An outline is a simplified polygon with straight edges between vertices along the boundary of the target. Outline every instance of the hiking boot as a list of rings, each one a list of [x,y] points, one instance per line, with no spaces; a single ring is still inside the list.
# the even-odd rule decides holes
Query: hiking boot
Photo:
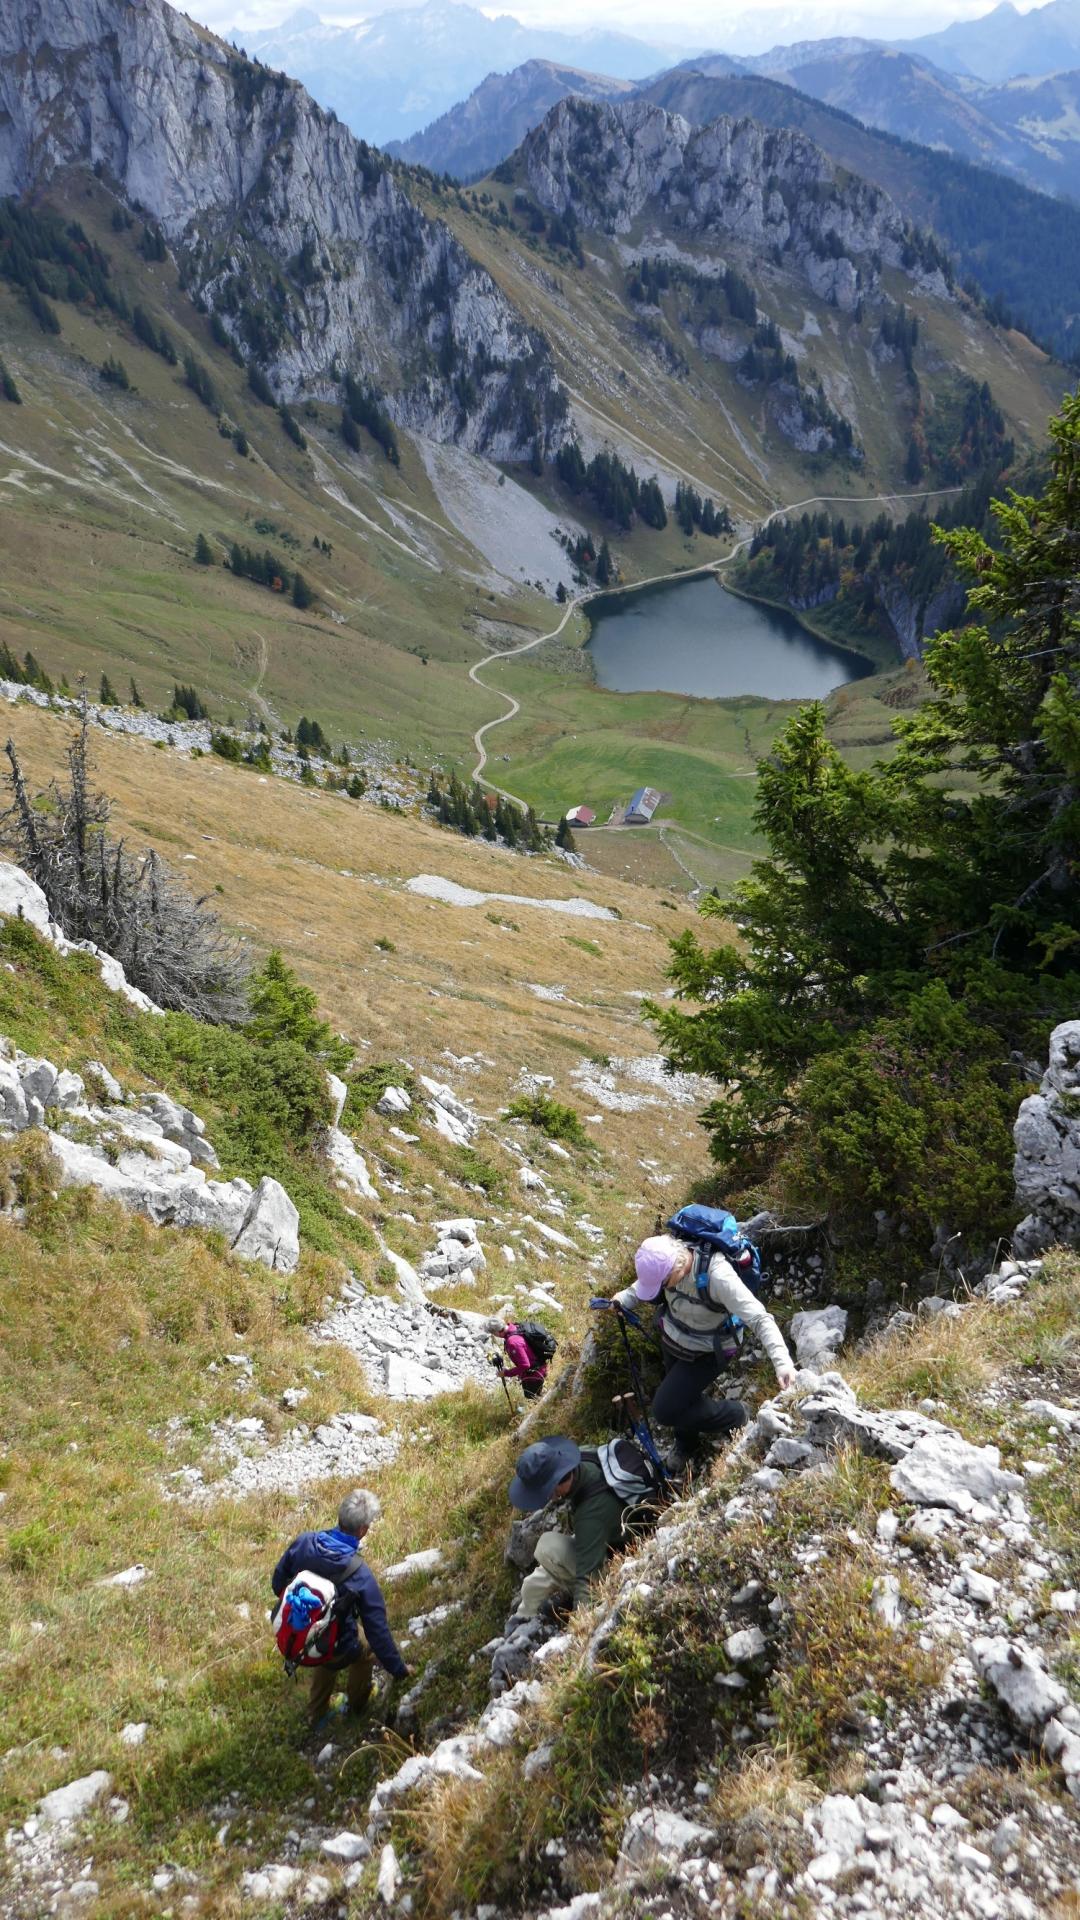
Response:
[[[681,1443],[677,1439],[664,1458],[664,1466],[669,1475],[676,1478],[681,1478],[686,1472],[690,1464],[690,1456]]]

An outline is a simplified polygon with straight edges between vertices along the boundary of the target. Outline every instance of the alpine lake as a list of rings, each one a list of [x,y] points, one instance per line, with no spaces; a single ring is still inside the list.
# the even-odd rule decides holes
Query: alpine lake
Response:
[[[664,691],[720,700],[753,694],[771,700],[814,700],[876,671],[869,659],[815,636],[790,612],[728,592],[713,574],[701,575],[595,599],[588,608],[591,631],[589,650],[599,686],[619,692]]]

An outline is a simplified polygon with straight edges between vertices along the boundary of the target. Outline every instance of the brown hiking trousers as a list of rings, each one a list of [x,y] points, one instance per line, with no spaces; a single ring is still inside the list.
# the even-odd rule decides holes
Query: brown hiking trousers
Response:
[[[354,1714],[360,1714],[368,1703],[372,1689],[374,1670],[374,1657],[367,1645],[362,1645],[350,1664],[342,1666],[323,1665],[311,1668],[311,1674],[308,1713],[312,1723],[317,1722],[327,1711],[334,1691],[340,1682],[345,1682],[349,1709]]]

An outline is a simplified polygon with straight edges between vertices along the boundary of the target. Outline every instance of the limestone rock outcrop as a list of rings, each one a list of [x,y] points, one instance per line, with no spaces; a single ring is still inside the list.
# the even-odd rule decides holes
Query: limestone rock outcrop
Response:
[[[1039,1092],[1022,1101],[1014,1129],[1014,1177],[1018,1201],[1029,1210],[1013,1234],[1014,1248],[1019,1255],[1032,1255],[1055,1243],[1080,1244],[1080,1019],[1061,1023],[1050,1035],[1049,1064]]]
[[[797,131],[772,129],[750,119],[723,116],[700,128],[646,100],[595,103],[568,96],[527,138],[522,148],[530,190],[543,207],[615,236],[632,232],[652,210],[692,238],[749,243],[759,255],[769,252],[797,267],[816,296],[849,313],[878,283],[881,266],[906,266],[930,292],[948,291],[929,247],[920,272],[920,240],[883,190],[840,171],[823,151]]]

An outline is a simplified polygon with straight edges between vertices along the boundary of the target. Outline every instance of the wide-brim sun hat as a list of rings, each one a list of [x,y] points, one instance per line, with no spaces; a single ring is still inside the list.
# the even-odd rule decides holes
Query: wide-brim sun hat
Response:
[[[521,1511],[535,1512],[547,1505],[560,1481],[580,1464],[581,1452],[577,1444],[564,1436],[553,1436],[533,1443],[519,1456],[516,1472],[509,1489],[509,1502]]]

